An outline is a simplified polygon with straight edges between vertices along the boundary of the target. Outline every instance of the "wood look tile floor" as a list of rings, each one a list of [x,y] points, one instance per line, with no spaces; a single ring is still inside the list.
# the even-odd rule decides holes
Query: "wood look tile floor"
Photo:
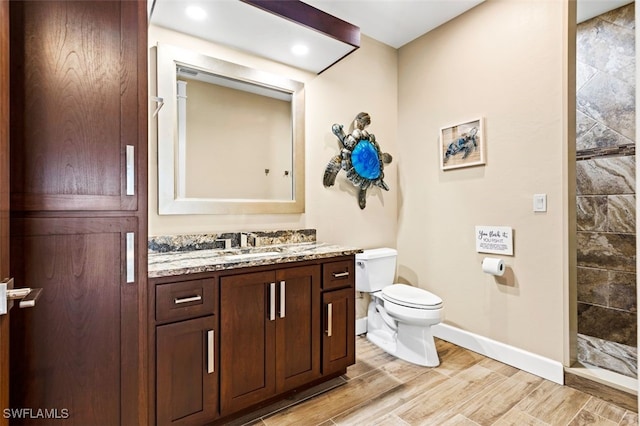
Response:
[[[420,367],[392,357],[371,343],[364,337],[357,337],[356,350],[357,363],[349,368],[345,377],[346,384],[297,404],[254,420],[246,424],[265,426],[391,425],[395,426],[416,425],[518,425],[550,425],[554,426],[603,425],[638,425],[638,414],[569,387],[559,385],[441,340],[435,340],[442,364],[436,368]]]

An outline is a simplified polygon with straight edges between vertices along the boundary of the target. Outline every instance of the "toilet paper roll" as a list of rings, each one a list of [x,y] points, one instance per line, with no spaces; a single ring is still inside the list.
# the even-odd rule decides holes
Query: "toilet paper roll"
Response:
[[[502,259],[485,257],[482,262],[482,271],[489,274],[497,276],[502,276],[505,271],[505,267],[504,263]]]

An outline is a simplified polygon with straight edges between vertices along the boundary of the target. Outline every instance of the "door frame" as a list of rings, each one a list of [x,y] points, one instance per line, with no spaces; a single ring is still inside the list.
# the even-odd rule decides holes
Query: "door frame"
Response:
[[[9,276],[9,195],[10,191],[9,182],[9,167],[10,163],[9,156],[9,4],[8,0],[0,0],[0,280]],[[3,410],[9,406],[9,314],[0,316],[0,409]],[[0,426],[8,425],[8,419],[0,414]]]

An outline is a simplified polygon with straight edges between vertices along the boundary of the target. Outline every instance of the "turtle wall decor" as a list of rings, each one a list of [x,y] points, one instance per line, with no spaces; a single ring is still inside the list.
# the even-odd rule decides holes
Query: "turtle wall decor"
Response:
[[[366,208],[366,191],[372,184],[387,191],[390,189],[384,181],[384,165],[392,162],[392,156],[388,153],[383,153],[373,134],[364,129],[372,122],[368,113],[362,112],[356,116],[353,125],[353,130],[349,135],[345,134],[342,124],[333,124],[332,131],[339,141],[340,153],[333,157],[326,166],[323,178],[323,186],[328,187],[333,186],[337,175],[341,169],[345,171],[349,180],[359,189],[358,196],[358,204],[361,209]]]

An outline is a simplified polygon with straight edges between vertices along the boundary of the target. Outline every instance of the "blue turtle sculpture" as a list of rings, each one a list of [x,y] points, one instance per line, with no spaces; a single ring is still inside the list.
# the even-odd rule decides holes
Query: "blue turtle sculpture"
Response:
[[[368,113],[360,112],[354,120],[354,129],[351,134],[346,135],[342,125],[336,123],[332,127],[332,131],[338,139],[341,150],[339,154],[333,157],[327,164],[323,178],[323,183],[326,188],[334,185],[336,177],[340,170],[345,170],[348,178],[354,186],[359,187],[358,200],[359,207],[363,210],[366,206],[366,191],[372,184],[388,191],[389,187],[384,181],[384,165],[392,162],[392,155],[382,152],[373,135],[364,129],[372,122]]]

